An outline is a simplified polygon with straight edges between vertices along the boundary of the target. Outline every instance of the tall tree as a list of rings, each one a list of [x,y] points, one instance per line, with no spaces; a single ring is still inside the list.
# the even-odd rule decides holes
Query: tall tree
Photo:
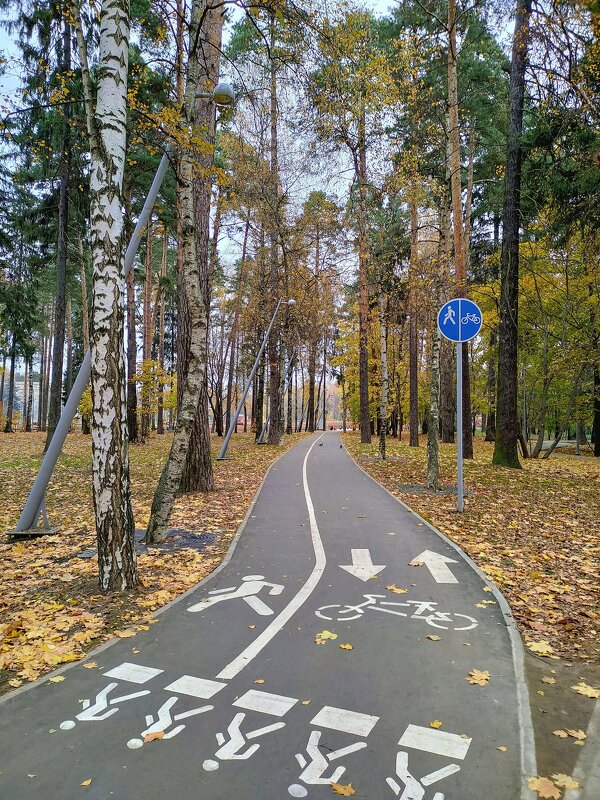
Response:
[[[97,69],[97,96],[94,104],[86,43],[77,4],[72,7],[81,65],[91,157],[91,238],[93,270],[91,353],[92,401],[92,452],[93,492],[98,548],[99,583],[102,591],[134,589],[138,584],[134,536],[134,521],[131,503],[127,433],[126,380],[124,341],[124,323],[125,307],[123,181],[126,151],[127,84],[130,26],[129,0],[103,0],[100,13],[99,58]]]
[[[517,0],[511,62],[508,117],[508,136],[502,235],[500,320],[498,336],[498,386],[496,402],[496,433],[493,463],[514,468],[520,467],[517,450],[518,434],[518,317],[520,205],[523,146],[522,142],[523,118],[525,91],[525,75],[528,57],[529,28],[532,0]]]

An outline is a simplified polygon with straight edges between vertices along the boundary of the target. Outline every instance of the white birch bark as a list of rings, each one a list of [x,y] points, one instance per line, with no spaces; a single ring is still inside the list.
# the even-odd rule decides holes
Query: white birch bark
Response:
[[[178,158],[178,190],[179,208],[181,212],[182,284],[190,320],[189,361],[172,445],[155,494],[145,538],[146,542],[160,542],[166,539],[167,527],[180,484],[189,448],[191,435],[206,371],[207,331],[207,316],[200,282],[196,246],[193,184],[194,180],[194,151],[184,144],[179,147]],[[190,56],[188,63],[187,80],[182,111],[183,120],[189,127],[193,126],[195,97],[201,78],[201,66],[197,54],[197,47],[203,15],[204,2],[195,0],[192,6],[189,32]]]
[[[129,30],[129,0],[103,0],[101,11],[96,105],[93,109],[85,44],[77,9],[75,24],[82,65],[91,154],[91,240],[93,269],[91,359],[92,397],[92,451],[93,491],[98,547],[99,582],[102,591],[131,589],[137,585],[133,514],[131,506],[126,420],[124,331],[125,293],[123,238],[124,224],[122,189],[126,147],[126,118]]]

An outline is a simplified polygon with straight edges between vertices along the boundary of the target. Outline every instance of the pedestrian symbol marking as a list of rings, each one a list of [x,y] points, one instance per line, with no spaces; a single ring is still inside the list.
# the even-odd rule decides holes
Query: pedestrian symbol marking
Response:
[[[273,615],[274,611],[257,596],[263,588],[269,587],[269,595],[280,595],[284,590],[284,586],[266,581],[262,575],[249,575],[243,577],[243,584],[239,587],[230,587],[209,592],[210,597],[189,607],[188,611],[193,613],[202,611],[220,602],[238,598],[242,599],[258,614],[264,616]]]
[[[298,699],[256,690],[250,690],[233,702],[234,706],[275,716],[280,717],[284,716],[298,701]]]
[[[226,686],[227,684],[220,682],[195,677],[188,675],[184,675],[164,688],[165,690],[198,698],[209,699]]]
[[[482,313],[477,304],[466,298],[455,298],[441,307],[438,313],[438,328],[443,336],[453,342],[463,342],[468,341],[478,335],[482,325]]]
[[[359,736],[367,737],[379,719],[379,717],[344,709],[328,706],[324,706],[312,720],[310,725],[332,729]]]
[[[123,680],[138,684],[143,684],[155,677],[163,672],[163,670],[144,666],[127,662],[123,663],[112,669],[104,673],[104,676],[113,678],[117,680]]]

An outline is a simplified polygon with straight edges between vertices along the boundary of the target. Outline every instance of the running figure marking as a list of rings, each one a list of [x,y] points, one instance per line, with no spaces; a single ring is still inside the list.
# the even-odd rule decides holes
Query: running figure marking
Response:
[[[405,750],[397,753],[396,766],[396,775],[405,787],[399,800],[423,800],[426,787],[460,770],[460,766],[454,763],[428,774],[418,780],[408,771],[408,754]],[[396,796],[400,795],[401,787],[394,778],[389,777],[385,780]],[[431,800],[444,800],[445,796],[442,792],[436,792]]]
[[[236,714],[227,729],[229,740],[227,741],[225,735],[220,732],[215,735],[220,747],[215,754],[215,759],[230,760],[245,760],[251,757],[259,748],[261,744],[255,743],[247,747],[249,740],[257,738],[268,733],[285,727],[285,722],[279,722],[253,730],[244,735],[241,731],[241,725],[246,717],[245,713],[241,712]],[[203,764],[203,768],[207,771],[213,771],[219,768],[218,760],[207,759]]]
[[[239,588],[233,587],[208,592],[212,596],[188,608],[191,613],[202,611],[219,602],[237,598],[241,598],[257,613],[262,616],[274,615],[273,610],[257,596],[264,587],[270,587],[269,595],[280,595],[284,590],[285,586],[265,581],[263,575],[249,575],[243,577],[243,583]]]
[[[443,322],[444,327],[449,321],[452,325],[456,325],[455,312],[452,306],[448,306]]]
[[[118,687],[118,682],[112,682],[97,694],[94,703],[88,698],[83,701],[83,711],[76,715],[76,719],[80,721],[103,721],[118,712],[119,707],[109,708],[109,706],[150,694],[150,690],[144,690],[116,697],[111,700],[107,699],[109,694]],[[68,730],[74,728],[76,723],[71,720],[66,720],[59,725],[62,730]]]
[[[153,715],[146,715],[145,719],[147,727],[140,735],[141,738],[135,738],[128,741],[127,746],[131,749],[138,749],[143,746],[145,737],[151,734],[160,733],[164,734],[162,738],[169,739],[177,735],[185,728],[185,724],[175,725],[169,732],[168,729],[177,721],[191,717],[214,709],[214,705],[207,705],[193,709],[192,710],[171,715],[171,710],[178,701],[179,698],[171,697],[158,709],[156,721]]]

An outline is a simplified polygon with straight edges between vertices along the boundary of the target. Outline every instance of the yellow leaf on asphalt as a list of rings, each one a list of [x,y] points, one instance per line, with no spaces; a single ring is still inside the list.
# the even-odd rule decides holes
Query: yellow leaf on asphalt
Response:
[[[328,640],[334,640],[338,638],[338,635],[326,630],[325,630],[320,633],[317,633],[315,637],[315,643],[319,645],[323,645]]]
[[[586,696],[590,698],[600,698],[600,690],[590,686],[584,682],[580,682],[580,683],[571,687],[574,691],[581,695]]]
[[[253,682],[256,684],[257,684],[261,685],[265,683],[265,680],[263,679],[258,679]]]
[[[568,729],[567,732],[570,736],[577,739],[578,740],[584,740],[587,738],[587,734],[582,730],[580,730]]]
[[[64,681],[66,679],[62,676],[57,676],[49,678],[49,682],[54,683],[59,683]]]
[[[565,774],[562,773],[552,774],[552,778],[556,783],[560,787],[566,789],[575,789],[580,788],[580,783],[575,779]]]
[[[302,705],[307,705],[311,703],[310,699],[306,700],[301,701]]]
[[[256,625],[254,624],[250,625],[249,624],[248,628],[253,630],[254,629],[256,628]]]
[[[442,726],[442,722],[439,720],[435,720],[429,723],[430,727],[437,729],[441,728]]]
[[[539,798],[543,800],[560,800],[561,793],[560,790],[552,781],[545,777],[533,777],[528,779],[528,784],[529,788],[537,792]]]
[[[508,748],[505,746],[498,746],[497,749],[498,750],[502,752],[506,752]]]
[[[435,634],[430,634],[426,636],[427,639],[433,641],[440,641],[442,637],[439,636]]]
[[[485,592],[491,592],[493,591],[491,587],[486,586],[486,587],[483,588],[484,593]]]
[[[97,667],[97,662],[93,661],[89,661],[91,662],[87,662],[81,666],[86,669],[92,669]]]
[[[145,744],[157,740],[161,740],[165,735],[164,731],[156,731],[158,732],[149,733],[145,735],[143,740]]]
[[[384,586],[387,590],[397,594],[403,594],[408,593],[409,590],[404,588],[398,587],[394,584]]]
[[[546,641],[542,641],[540,642],[526,642],[527,647],[534,653],[541,656],[546,657],[550,657],[554,656],[554,652],[552,646]]]
[[[86,787],[91,785],[92,781],[92,779],[86,779],[79,785]]]
[[[546,676],[542,677],[542,682],[553,685],[557,683],[556,679],[552,677]]]
[[[343,796],[348,796],[355,795],[355,791],[351,783],[345,786],[337,783],[332,783],[331,786],[332,789],[335,794]]]
[[[409,566],[418,567],[424,566],[424,562],[416,560],[411,560],[413,561],[409,562]]]
[[[554,735],[560,738],[568,738],[568,734],[566,731],[559,729],[559,730],[552,731]]]
[[[482,608],[486,608],[486,603],[482,603],[484,602],[475,604],[475,607]]]
[[[339,647],[344,650],[352,650],[353,648],[354,647],[350,644],[340,644]]]
[[[489,671],[485,671],[476,669],[473,669],[465,678],[470,684],[475,685],[486,686],[489,681],[490,675]]]

